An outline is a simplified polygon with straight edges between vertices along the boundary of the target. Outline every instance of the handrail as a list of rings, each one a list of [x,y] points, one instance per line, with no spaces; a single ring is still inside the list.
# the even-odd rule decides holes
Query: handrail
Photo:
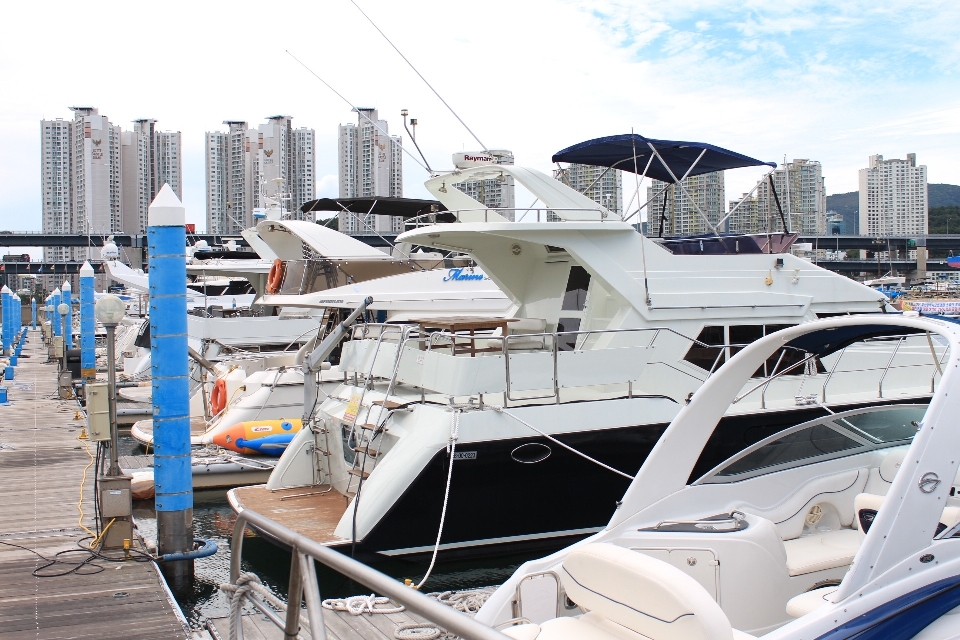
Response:
[[[827,376],[823,385],[822,390],[822,401],[824,404],[827,400],[826,393],[827,386],[832,378],[839,365],[840,361],[845,353],[847,347],[844,347],[841,351],[834,364]]]
[[[898,341],[896,346],[888,361],[883,373],[878,384],[878,397],[883,399],[883,382],[887,374],[892,363],[905,339],[905,337],[901,336]]]
[[[289,634],[299,629],[301,612],[300,602],[301,596],[306,600],[310,632],[313,638],[326,638],[319,587],[312,559],[393,600],[450,632],[468,640],[505,640],[507,636],[411,588],[380,572],[292,530],[247,508],[239,513],[233,530],[230,575],[230,583],[236,586],[241,575],[241,561],[245,530],[250,526],[292,549],[290,580],[288,591],[291,597],[288,603],[286,620],[280,621],[277,616],[269,617]],[[240,629],[241,607],[237,607],[231,627]]]

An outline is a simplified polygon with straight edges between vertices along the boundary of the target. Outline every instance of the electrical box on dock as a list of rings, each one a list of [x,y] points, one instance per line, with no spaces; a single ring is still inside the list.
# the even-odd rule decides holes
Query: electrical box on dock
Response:
[[[108,385],[104,382],[86,385],[86,404],[89,440],[94,441],[106,441],[110,440]]]
[[[133,539],[131,515],[132,511],[131,477],[124,475],[119,476],[99,476],[98,481],[98,488],[99,492],[98,501],[101,519],[105,526],[110,525],[102,540],[102,549],[121,549]]]

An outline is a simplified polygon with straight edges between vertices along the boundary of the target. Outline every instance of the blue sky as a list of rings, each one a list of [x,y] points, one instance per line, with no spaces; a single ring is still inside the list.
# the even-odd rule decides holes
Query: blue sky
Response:
[[[490,147],[513,149],[519,163],[549,171],[551,153],[584,139],[634,130],[650,137],[706,141],[764,160],[807,158],[822,161],[828,193],[856,190],[857,172],[874,152],[897,158],[914,151],[934,182],[960,183],[960,2],[631,2],[563,0],[488,1],[481,4],[420,1],[357,0]],[[293,114],[295,125],[316,128],[320,194],[336,194],[336,125],[356,119],[347,106],[285,54],[287,48],[356,104],[375,105],[398,133],[401,107],[420,119],[418,141],[435,166],[449,166],[451,153],[478,146],[347,0],[312,3],[278,0],[271,3],[170,0],[162,6],[102,0],[84,23],[77,22],[74,2],[18,3],[5,9],[6,23],[21,25],[0,40],[0,224],[0,229],[40,229],[39,119],[69,116],[70,104],[91,104],[127,129],[134,118],[156,117],[159,128],[183,132],[187,218],[204,226],[203,132],[221,129],[223,119],[245,119],[256,125],[273,113]],[[728,199],[750,189],[761,172],[745,169],[726,174]],[[424,172],[409,161],[405,167],[405,195],[424,196]]]

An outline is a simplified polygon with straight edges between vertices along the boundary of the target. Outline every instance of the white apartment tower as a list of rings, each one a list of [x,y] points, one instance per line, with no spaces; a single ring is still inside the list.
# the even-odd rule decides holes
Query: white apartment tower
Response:
[[[133,121],[134,129],[121,133],[122,191],[122,218],[121,229],[127,233],[146,233],[149,206],[164,184],[169,184],[178,197],[182,198],[181,132],[161,132],[156,129],[154,119],[141,119]]]
[[[43,214],[43,231],[50,233],[108,235],[114,233],[145,233],[148,206],[164,183],[168,183],[182,197],[180,132],[158,132],[152,119],[136,120],[132,131],[123,131],[92,107],[72,107],[74,120],[45,120],[41,122]],[[70,260],[89,257],[87,251],[62,247],[46,247],[43,258],[52,261]]]
[[[513,222],[515,215],[515,181],[512,175],[504,175],[497,178],[474,181],[454,183],[452,186],[474,199],[493,209],[503,209],[500,214]],[[507,150],[491,150],[487,152],[477,152],[476,155],[489,155],[496,159],[496,165],[513,165],[515,160],[513,153]]]
[[[671,237],[696,235],[710,232],[710,228],[697,210],[697,206],[715,226],[724,217],[725,201],[724,173],[721,171],[686,177],[682,182],[683,188],[678,184],[671,184],[653,180],[651,186],[647,188],[648,209],[648,234],[657,237]]]
[[[379,119],[376,108],[358,108],[358,123],[340,125],[338,131],[339,197],[402,197],[402,158],[401,137],[388,135],[388,121]],[[349,235],[362,235],[378,233],[396,234],[402,231],[403,219],[398,217],[376,215],[366,216],[341,213],[338,222],[340,231]]]
[[[279,115],[268,117],[267,122],[252,130],[245,121],[223,121],[229,130],[225,132],[207,132],[205,136],[207,230],[211,233],[235,234],[253,225],[253,209],[268,207],[265,198],[282,203],[285,218],[304,219],[299,206],[315,198],[315,131],[307,128],[293,129],[291,116]]]
[[[42,228],[45,233],[73,233],[73,201],[74,195],[72,173],[73,151],[72,123],[61,119],[41,121],[41,155],[42,212]],[[71,258],[69,249],[61,247],[49,247],[44,249],[44,259],[48,261],[59,261]]]
[[[603,206],[608,210],[622,216],[623,212],[622,193],[622,174],[620,170],[592,165],[574,164],[561,171],[555,169],[554,177]]]
[[[764,177],[751,197],[745,193],[741,199],[730,201],[729,211],[733,211],[743,198],[747,198],[728,219],[728,231],[736,233],[784,232],[783,220],[788,220],[791,232],[807,235],[823,235],[826,230],[826,195],[821,163],[807,159],[795,159],[774,171],[771,175],[776,193],[770,188],[770,177]]]
[[[859,170],[859,223],[861,235],[875,235],[879,236],[902,235],[922,236],[928,232],[928,206],[927,169],[926,165],[916,166],[916,153],[908,153],[905,160],[896,159],[884,160],[882,155],[869,156],[868,168]]]
[[[755,194],[744,193],[740,199],[729,201],[728,212],[732,212],[729,216],[726,223],[721,231],[733,233],[757,233],[765,229],[765,221],[761,219],[759,212],[758,199]]]

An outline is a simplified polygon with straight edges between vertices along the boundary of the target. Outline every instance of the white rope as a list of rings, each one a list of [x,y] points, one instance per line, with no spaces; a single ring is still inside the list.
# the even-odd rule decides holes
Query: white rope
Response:
[[[389,607],[377,607],[377,605],[393,604],[389,598],[370,594],[369,596],[363,595],[352,596],[340,599],[327,599],[322,602],[322,606],[327,609],[338,611],[344,611],[354,616],[358,616],[364,613],[373,614],[387,614],[398,613],[404,611],[405,607],[401,605]]]
[[[494,586],[473,590],[436,592],[425,594],[429,597],[437,599],[440,603],[473,617],[495,590]],[[394,637],[398,640],[434,640],[440,637],[454,639],[453,635],[436,625],[428,622],[421,623],[408,623],[400,625],[394,630]]]
[[[450,437],[448,441],[447,450],[449,457],[449,465],[441,516],[437,537],[430,564],[426,573],[421,581],[413,588],[420,589],[430,576],[434,567],[438,552],[443,531],[448,502],[452,476],[452,470],[456,445],[459,435],[459,426],[461,409],[457,408],[453,412],[452,416]]]
[[[583,453],[536,428],[519,417],[511,413],[501,406],[493,405],[487,405],[497,412],[508,416],[539,434],[547,439],[577,455],[606,469],[630,480],[634,480],[634,476],[630,475],[601,462]]]
[[[230,597],[230,619],[229,636],[230,640],[235,640],[238,636],[236,625],[241,621],[241,616],[244,599],[250,598],[254,593],[259,595],[271,606],[277,610],[283,612],[287,611],[287,604],[281,600],[267,587],[261,583],[260,579],[256,574],[249,572],[242,572],[239,577],[236,584],[225,583],[220,585],[220,589]],[[300,615],[302,623],[309,627],[310,623],[302,611]]]

